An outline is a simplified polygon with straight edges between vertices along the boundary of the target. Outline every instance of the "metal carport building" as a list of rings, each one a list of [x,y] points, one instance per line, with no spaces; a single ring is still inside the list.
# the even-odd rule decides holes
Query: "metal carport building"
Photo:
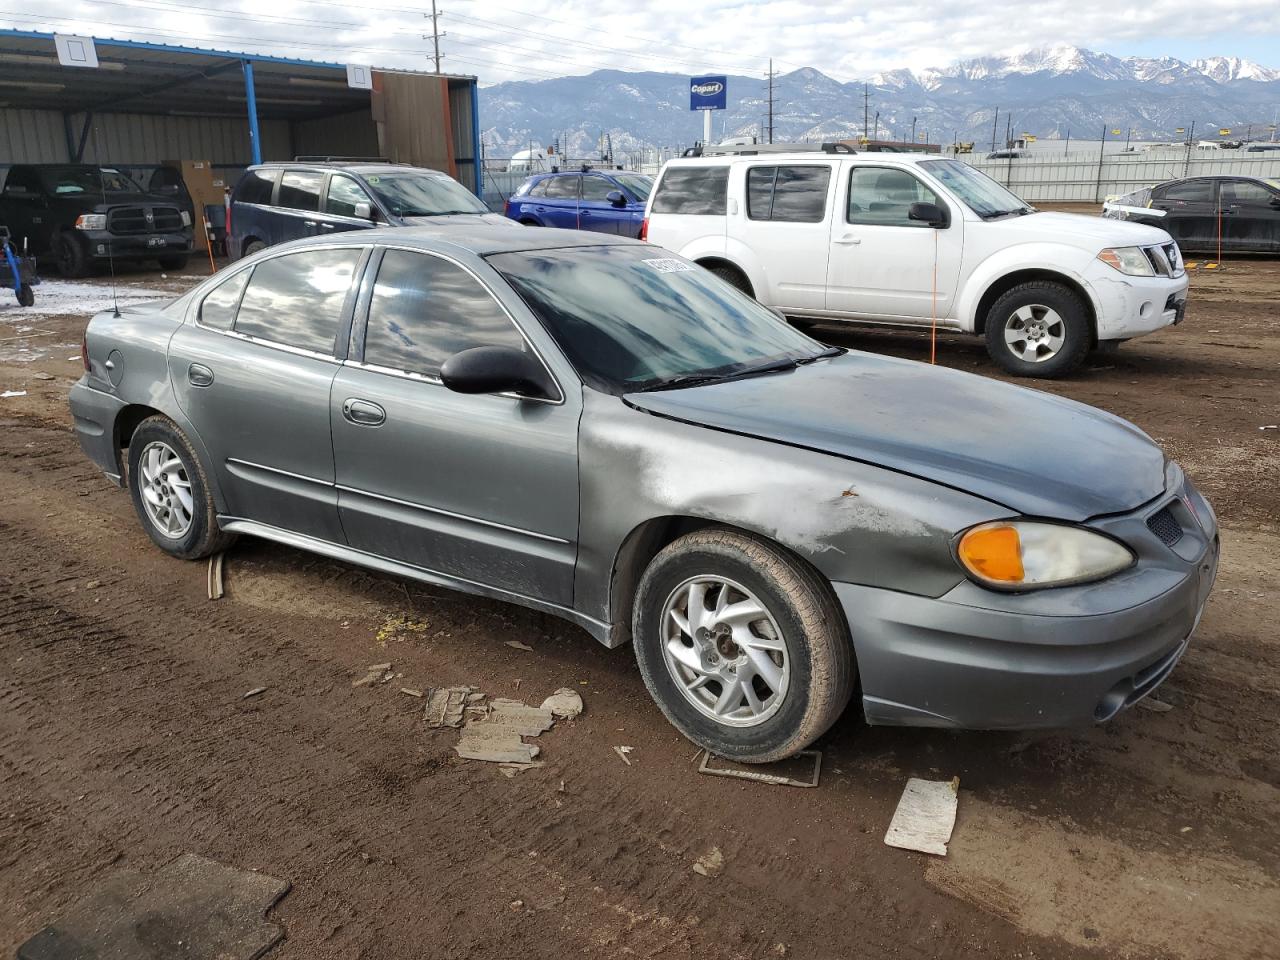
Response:
[[[98,67],[67,66],[59,62],[52,33],[0,29],[0,168],[16,163],[105,163],[132,168],[153,167],[178,158],[205,160],[222,169],[230,184],[248,163],[310,155],[376,156],[448,172],[478,194],[482,193],[477,78],[395,70],[367,69],[371,89],[350,87],[346,64],[94,37]]]

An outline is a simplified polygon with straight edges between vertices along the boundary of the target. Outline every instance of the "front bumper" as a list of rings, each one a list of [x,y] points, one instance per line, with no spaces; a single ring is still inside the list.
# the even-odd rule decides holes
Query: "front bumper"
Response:
[[[83,451],[105,474],[114,484],[123,485],[120,452],[116,444],[115,425],[117,416],[126,404],[116,397],[87,385],[83,379],[72,386],[69,397],[74,429]]]
[[[965,581],[938,599],[851,584],[833,584],[852,631],[868,724],[982,729],[1022,729],[1077,726],[1106,721],[1153,691],[1171,672],[1186,649],[1216,578],[1219,549],[1215,520],[1205,504],[1202,527],[1187,511],[1181,516],[1197,529],[1172,549],[1159,542],[1140,546],[1138,565],[1113,581],[1019,594],[998,594]],[[1163,509],[1185,502],[1172,495],[1115,524],[1139,523]]]
[[[89,256],[95,260],[102,261],[110,259],[142,259],[189,255],[193,250],[193,237],[189,232],[154,233],[121,236],[105,231],[78,231],[84,242]]]
[[[1133,277],[1124,275],[1097,260],[1085,278],[1097,300],[1097,337],[1099,341],[1123,340],[1151,333],[1180,322],[1184,318],[1189,284],[1188,276],[1184,273],[1177,277]]]

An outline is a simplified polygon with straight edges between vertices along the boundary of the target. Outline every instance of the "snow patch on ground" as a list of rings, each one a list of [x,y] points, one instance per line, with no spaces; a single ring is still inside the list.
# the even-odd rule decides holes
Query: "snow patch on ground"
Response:
[[[61,280],[43,280],[40,284],[32,288],[35,294],[35,305],[27,308],[21,307],[11,295],[6,299],[0,292],[0,323],[26,323],[43,317],[77,315],[89,316],[111,308],[113,302],[112,287],[108,284],[89,283]],[[134,305],[174,297],[174,292],[142,287],[122,286],[118,290],[120,306]]]

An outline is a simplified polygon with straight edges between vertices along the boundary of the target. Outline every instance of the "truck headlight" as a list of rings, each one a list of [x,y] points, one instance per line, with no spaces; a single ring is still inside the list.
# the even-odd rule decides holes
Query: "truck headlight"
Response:
[[[1137,246],[1128,247],[1108,248],[1103,250],[1098,254],[1097,258],[1123,274],[1133,276],[1155,276],[1155,269],[1142,249]]]
[[[1108,577],[1134,564],[1136,557],[1128,548],[1104,535],[1079,527],[1032,521],[999,521],[978,525],[965,532],[959,541],[957,555],[966,570],[981,584],[1002,589],[1027,589],[1084,583]]]
[[[78,216],[74,226],[78,229],[88,231],[101,230],[105,230],[107,218],[105,214],[83,214]]]

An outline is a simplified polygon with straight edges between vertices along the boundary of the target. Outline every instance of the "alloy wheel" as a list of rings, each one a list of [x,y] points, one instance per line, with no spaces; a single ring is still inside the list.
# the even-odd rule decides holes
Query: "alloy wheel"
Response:
[[[791,660],[783,634],[763,603],[744,586],[725,577],[710,575],[691,578],[675,588],[664,603],[661,624],[663,655],[669,671],[682,695],[699,711],[720,724],[747,728],[764,722],[780,708],[790,683]]]
[[[1029,304],[1014,311],[1005,322],[1004,336],[1007,347],[1014,356],[1028,363],[1042,363],[1055,357],[1061,350],[1066,340],[1066,328],[1062,317],[1050,307],[1040,304]]]
[[[191,528],[194,508],[190,479],[178,454],[166,442],[154,441],[145,447],[139,461],[139,490],[148,517],[155,528],[166,538],[177,540],[183,538]]]

